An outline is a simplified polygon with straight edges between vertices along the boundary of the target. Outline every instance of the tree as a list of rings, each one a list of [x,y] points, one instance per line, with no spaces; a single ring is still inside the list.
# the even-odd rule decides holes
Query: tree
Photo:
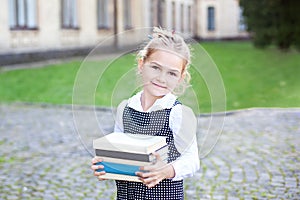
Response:
[[[299,13],[300,5],[300,1],[298,0],[240,0],[240,5],[243,9],[243,13],[249,32],[252,33],[254,45],[258,47],[263,48],[269,45],[274,44],[283,50],[288,50],[292,45],[296,46],[300,51],[300,17]]]

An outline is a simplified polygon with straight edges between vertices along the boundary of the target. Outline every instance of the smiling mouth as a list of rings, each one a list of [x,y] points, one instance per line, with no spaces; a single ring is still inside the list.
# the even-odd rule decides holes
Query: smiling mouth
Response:
[[[167,87],[166,86],[162,86],[153,82],[151,82],[152,84],[160,88],[167,89]]]

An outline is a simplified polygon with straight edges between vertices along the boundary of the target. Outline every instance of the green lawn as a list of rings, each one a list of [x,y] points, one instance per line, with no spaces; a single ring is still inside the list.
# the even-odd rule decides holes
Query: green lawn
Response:
[[[39,68],[14,70],[10,71],[0,71],[0,102],[40,102],[58,104],[72,104],[73,91],[75,79],[77,74],[81,75],[85,74],[82,80],[76,79],[82,82],[76,86],[80,91],[76,96],[76,103],[85,104],[94,104],[104,106],[116,106],[122,99],[130,96],[133,92],[137,90],[135,76],[135,59],[133,55],[127,55],[115,60],[111,63],[107,61],[97,62],[86,62],[76,61]],[[254,107],[300,107],[300,57],[298,52],[294,51],[283,53],[273,48],[262,50],[255,49],[250,42],[207,42],[202,44],[216,64],[223,80],[226,94],[226,102],[227,110],[231,110]],[[201,112],[219,111],[211,108],[211,95],[205,82],[193,67],[191,69],[193,91],[195,91]],[[188,97],[182,100],[191,104]],[[96,84],[92,81],[97,79]],[[93,93],[94,96],[89,95]]]

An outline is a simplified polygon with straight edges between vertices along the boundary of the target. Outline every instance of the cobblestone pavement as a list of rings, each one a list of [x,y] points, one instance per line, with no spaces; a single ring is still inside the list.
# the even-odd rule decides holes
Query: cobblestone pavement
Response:
[[[113,181],[107,181],[99,182],[92,174],[90,167],[91,157],[80,142],[76,133],[71,106],[65,106],[13,104],[5,105],[1,104],[0,109],[0,146],[1,150],[0,159],[0,199],[104,199],[115,199],[115,186]],[[300,199],[300,108],[296,109],[257,109],[243,110],[226,115],[222,134],[217,144],[211,153],[201,160],[201,170],[193,177],[185,180],[185,199]],[[113,113],[108,109],[96,109],[96,113],[104,131],[109,132],[113,126]],[[199,120],[200,126],[198,134],[199,142],[204,134],[209,128],[211,133],[215,130],[210,123],[211,116],[200,115]],[[82,141],[90,141],[97,136],[97,127],[93,127],[84,121],[84,125],[80,130],[86,130],[86,135],[80,134]],[[77,108],[77,113],[84,117],[88,116],[89,108]],[[86,142],[86,146],[90,150],[90,144]]]

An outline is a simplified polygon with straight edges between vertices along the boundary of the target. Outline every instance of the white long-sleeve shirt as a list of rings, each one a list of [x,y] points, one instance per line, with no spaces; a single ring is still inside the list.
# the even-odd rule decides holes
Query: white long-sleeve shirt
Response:
[[[196,135],[197,121],[196,117],[191,109],[181,104],[178,104],[173,107],[174,103],[177,97],[170,93],[159,99],[146,111],[144,111],[142,107],[141,100],[142,91],[132,97],[127,100],[129,101],[123,101],[118,107],[116,116],[116,120],[114,130],[116,132],[124,132],[123,123],[123,110],[126,105],[140,112],[148,112],[169,108],[173,108],[170,113],[169,126],[173,132],[174,142],[176,149],[181,153],[180,157],[171,163],[175,171],[175,177],[171,180],[180,180],[186,177],[192,176],[195,172],[199,169],[200,165]]]

